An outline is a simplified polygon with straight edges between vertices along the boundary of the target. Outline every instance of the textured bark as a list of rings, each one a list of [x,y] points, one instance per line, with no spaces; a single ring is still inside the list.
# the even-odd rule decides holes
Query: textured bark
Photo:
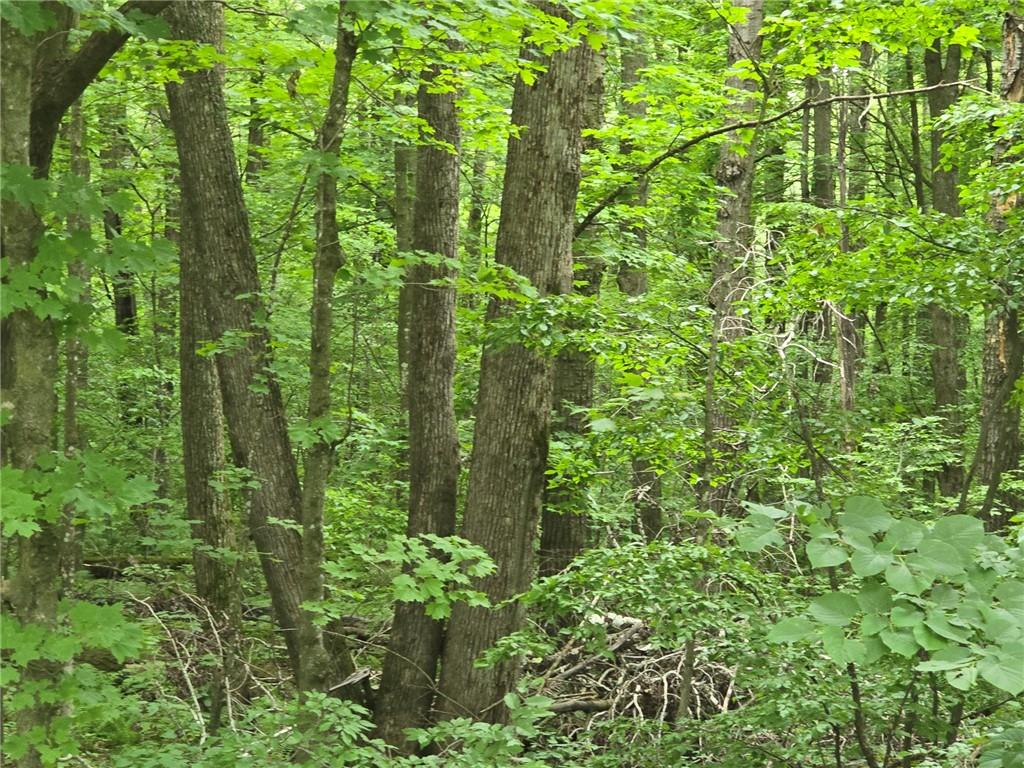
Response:
[[[937,304],[931,304],[928,313],[931,333],[932,355],[931,360],[936,410],[945,416],[947,433],[959,439],[963,432],[962,418],[958,410],[966,375],[959,360],[966,330],[966,318]],[[941,152],[945,137],[940,129],[933,127],[931,133],[932,204],[936,211],[955,217],[961,214],[957,187],[958,173],[956,167],[945,169],[941,167]],[[926,85],[933,86],[958,80],[961,55],[960,45],[950,45],[943,58],[941,41],[936,40],[924,55]],[[947,497],[958,494],[963,484],[964,474],[961,460],[947,463],[939,472],[937,479],[940,492]],[[953,105],[957,97],[957,86],[936,89],[928,92],[929,115],[934,122]]]
[[[13,311],[2,323],[2,402],[9,419],[3,428],[3,464],[26,470],[55,448],[53,429],[57,410],[56,386],[58,345],[53,321],[39,319],[31,309]],[[20,624],[38,624],[50,631],[55,627],[60,580],[60,550],[62,534],[60,521],[38,520],[39,531],[16,539],[17,570],[4,594]],[[0,144],[0,163],[29,166],[30,128],[28,109],[37,37],[25,37],[5,20],[2,24],[2,76],[0,80],[0,118],[4,124]],[[10,269],[27,268],[36,255],[34,244],[43,231],[43,224],[35,210],[5,197],[2,203],[2,254]],[[48,741],[50,721],[58,709],[55,704],[37,701],[13,712],[14,730],[32,744],[18,764],[27,768],[43,765],[36,747]],[[32,660],[23,671],[21,686],[43,685],[60,673],[57,664],[42,660]],[[44,738],[27,735],[38,728]]]
[[[455,306],[454,269],[449,265],[416,262],[408,271],[406,287],[409,309],[408,349],[409,455],[410,490],[407,535],[413,537],[423,534],[452,535],[455,529],[459,452],[454,400],[455,342]],[[459,132],[454,91],[435,92],[443,70],[436,65],[424,72],[418,96],[418,116],[432,130],[417,149],[413,249],[451,259],[458,257],[459,211]],[[402,729],[425,725],[433,700],[435,675],[443,640],[443,623],[428,617],[421,603],[397,602],[376,707],[378,735],[407,752],[414,746],[406,740]],[[441,141],[451,149],[432,143]]]
[[[752,200],[755,148],[751,146],[743,147],[734,138],[727,141],[721,148],[715,176],[723,191],[719,198],[714,262],[709,301],[714,310],[705,389],[704,459],[702,496],[703,506],[719,515],[725,512],[735,503],[735,490],[729,475],[739,449],[740,437],[735,434],[735,422],[719,386],[719,367],[724,364],[741,365],[741,361],[728,356],[729,346],[747,333],[744,322],[735,309],[736,302],[742,299],[749,286],[749,266],[750,248],[753,237]],[[728,50],[727,67],[732,68],[741,59],[759,60],[761,46],[760,31],[763,20],[763,4],[761,0],[746,0],[741,5],[749,9],[745,21],[732,27]],[[756,82],[731,75],[725,83],[735,93],[736,108],[742,113],[753,113],[755,104],[752,94],[757,88]],[[819,108],[815,108],[815,151],[819,151],[817,113]],[[817,196],[821,191],[816,173],[814,191]]]
[[[167,89],[181,172],[182,198],[207,258],[200,266],[202,294],[211,336],[224,347],[216,354],[217,370],[234,462],[249,471],[259,485],[248,494],[249,527],[269,589],[275,619],[284,637],[297,679],[305,663],[321,671],[324,681],[348,676],[354,669],[347,653],[331,659],[316,630],[301,626],[310,620],[301,608],[302,548],[300,535],[275,521],[301,524],[302,497],[295,460],[291,452],[283,403],[278,384],[269,370],[270,349],[248,221],[228,123],[220,67],[189,73],[180,84],[168,84]],[[172,25],[177,37],[219,46],[223,32],[223,7],[217,4],[189,1],[173,4]],[[305,646],[299,639],[310,637],[320,640]]]
[[[127,38],[127,33],[111,30],[92,33],[72,55],[65,54],[67,34],[74,16],[68,7],[55,5],[56,27],[34,37],[25,37],[4,20],[2,24],[2,73],[0,89],[0,120],[3,124],[0,163],[30,166],[35,177],[46,179],[61,118]],[[31,310],[17,310],[0,323],[0,377],[3,383],[2,402],[12,412],[3,432],[1,461],[18,468],[30,468],[42,455],[56,448],[55,434],[58,339],[52,319],[39,320]],[[19,621],[51,626],[55,621],[60,586],[62,522],[39,521],[40,531],[18,540],[18,567],[6,596]],[[36,256],[36,242],[43,232],[43,224],[36,212],[11,200],[4,200],[0,233],[3,255],[11,269],[27,266]],[[34,704],[15,713],[15,730],[23,734],[36,728],[47,733],[55,707],[49,704]],[[57,670],[45,663],[31,662],[22,676],[23,683],[53,679]],[[134,0],[119,9],[126,13],[136,9],[158,13],[167,3]],[[42,764],[38,751],[32,746],[19,764],[32,767]]]
[[[587,547],[588,518],[583,513],[585,487],[560,485],[556,482],[548,482],[545,491],[539,551],[539,572],[542,577],[561,571]],[[587,430],[588,420],[582,411],[593,406],[595,365],[590,353],[583,349],[567,347],[558,353],[553,368],[552,431],[569,435],[569,443]],[[573,258],[580,266],[580,270],[564,270],[558,273],[550,288],[551,293],[564,294],[576,291],[582,296],[591,297],[598,295],[604,268],[600,261],[585,258],[588,238],[585,234],[573,242]],[[591,70],[588,74],[584,119],[584,129],[598,129],[603,125],[604,69],[604,56],[593,56]],[[583,140],[583,151],[596,150],[598,145],[596,138],[589,137]]]
[[[534,547],[544,487],[551,402],[551,360],[520,344],[490,341],[483,353],[470,481],[462,535],[487,549],[498,568],[493,575],[475,582],[495,606],[527,589],[534,573]],[[527,277],[543,296],[557,273],[570,269],[575,201],[580,177],[579,165],[587,74],[594,51],[584,43],[546,58],[530,46],[521,55],[546,67],[531,87],[517,77],[513,98],[512,123],[522,127],[520,138],[509,138],[502,207],[496,246],[496,260]],[[498,722],[508,717],[501,699],[512,687],[519,673],[519,660],[512,659],[481,670],[474,667],[475,659],[502,637],[522,627],[524,607],[514,602],[490,609],[472,608],[460,602],[453,609],[443,656],[438,709],[446,716],[475,716]],[[490,326],[515,309],[506,301],[493,299],[487,309]],[[567,9],[542,2],[538,5],[548,13],[571,22]]]
[[[223,412],[215,358],[197,353],[198,348],[211,337],[202,295],[203,265],[211,256],[202,252],[204,242],[196,237],[196,228],[188,218],[188,206],[183,206],[179,240],[179,361],[182,449],[187,518],[200,545],[193,547],[192,558],[197,595],[207,603],[222,637],[227,638],[239,630],[241,622],[241,587],[237,563],[231,555],[239,550],[229,494],[217,488],[215,483],[224,481],[222,474],[226,468]],[[216,672],[210,686],[211,726],[216,729],[226,686],[231,677],[230,662]]]
[[[1024,500],[1019,493],[1001,492],[1001,480],[1004,474],[1019,467],[1022,448],[1020,430],[1020,403],[1013,400],[1012,396],[1017,382],[1024,373],[1024,339],[1021,335],[1018,309],[1007,302],[988,306],[983,353],[981,426],[979,439],[977,473],[978,479],[987,489],[981,512],[988,526],[994,530],[1003,528],[1011,517],[1024,509]],[[1004,99],[1018,103],[1024,101],[1024,17],[1007,14],[1004,21],[1003,34],[1004,53],[1001,91]],[[1021,196],[1015,195],[1009,198],[994,200],[991,215],[992,225],[1002,232],[1006,230],[1006,216],[1013,208],[1021,205]],[[1024,272],[1018,269],[1004,289],[1007,301],[1013,297],[1012,284],[1021,285],[1024,281]],[[996,162],[1004,161],[1005,147],[998,147]]]
[[[319,604],[323,599],[323,513],[326,488],[334,458],[334,444],[317,431],[331,418],[331,374],[333,323],[333,297],[336,274],[344,262],[337,221],[337,178],[332,172],[321,172],[316,181],[316,247],[313,266],[313,300],[311,310],[311,345],[309,363],[309,393],[307,419],[318,438],[305,452],[303,464],[304,473],[302,493],[302,598],[304,603]],[[317,136],[317,147],[328,165],[337,158],[345,125],[351,72],[358,45],[356,34],[347,27],[346,2],[342,0],[339,4],[336,38],[334,73],[327,111]],[[323,689],[328,681],[328,670],[322,668],[316,654],[304,654],[298,685],[301,691]],[[314,614],[308,612],[300,626],[299,640],[303,647],[315,648],[324,642]]]

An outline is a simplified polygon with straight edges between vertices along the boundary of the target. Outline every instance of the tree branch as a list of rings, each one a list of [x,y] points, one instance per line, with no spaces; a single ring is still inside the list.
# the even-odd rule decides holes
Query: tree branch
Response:
[[[577,223],[574,232],[574,238],[578,236],[589,227],[600,214],[641,179],[666,161],[681,155],[694,146],[709,139],[738,130],[769,125],[803,110],[838,102],[891,98],[957,86],[969,86],[969,81],[956,82],[880,93],[860,94],[844,94],[818,100],[803,99],[795,105],[768,117],[734,122],[709,130],[666,150],[645,164],[634,169],[629,181],[621,184],[606,195]]]

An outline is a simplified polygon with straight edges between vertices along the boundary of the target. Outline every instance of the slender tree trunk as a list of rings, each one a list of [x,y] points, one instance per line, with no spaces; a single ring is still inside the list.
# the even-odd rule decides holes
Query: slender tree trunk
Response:
[[[478,264],[481,258],[483,241],[483,225],[485,198],[485,187],[487,179],[487,153],[482,150],[478,150],[473,153],[470,203],[467,218],[465,249],[467,260],[472,265]]]
[[[318,688],[352,673],[354,664],[346,653],[331,659],[318,628],[308,626],[311,617],[302,609],[304,572],[302,539],[287,523],[302,525],[302,497],[295,460],[291,451],[281,391],[269,368],[271,353],[247,216],[227,118],[220,66],[185,75],[182,84],[168,84],[168,97],[181,170],[182,199],[207,259],[200,265],[202,291],[211,337],[221,345],[215,359],[234,462],[249,471],[257,485],[248,495],[249,527],[269,589],[275,618],[284,636],[296,678],[307,686],[312,685],[303,670],[318,670]],[[179,38],[220,46],[223,35],[223,7],[217,4],[189,0],[173,4],[172,27]]]
[[[965,382],[965,375],[959,357],[966,331],[966,317],[933,303],[929,308],[932,351],[931,365],[933,377],[936,409],[945,417],[947,433],[959,439],[963,431],[963,424],[959,409],[961,393]],[[958,173],[956,167],[946,169],[942,168],[941,151],[945,138],[941,129],[933,127],[931,133],[932,200],[934,210],[956,218],[961,214],[958,195]],[[959,45],[949,45],[943,60],[941,41],[937,40],[925,51],[924,60],[927,86],[956,81],[959,76],[961,50]],[[964,478],[962,461],[956,460],[946,464],[938,473],[938,487],[943,496],[951,496],[959,494]],[[956,102],[957,88],[953,86],[928,91],[929,115],[934,122]]]
[[[546,486],[542,513],[539,555],[539,573],[544,577],[562,570],[586,548],[588,527],[582,498],[585,487],[563,485],[549,481]],[[583,434],[589,424],[584,411],[593,405],[595,362],[587,350],[567,346],[557,354],[553,371],[553,403],[552,430],[567,435],[569,444]],[[554,294],[567,294],[574,291],[588,298],[598,294],[604,269],[602,262],[584,257],[588,238],[585,233],[573,242],[574,259],[582,268],[578,271],[569,270],[558,274],[549,291]],[[584,128],[599,129],[603,122],[603,56],[594,56],[588,78],[584,120]],[[597,141],[591,137],[583,140],[584,152],[597,149]]]
[[[484,346],[470,481],[462,535],[486,549],[498,567],[495,573],[474,583],[491,599],[494,609],[472,608],[461,602],[454,606],[443,656],[438,707],[445,716],[473,716],[500,723],[508,717],[502,698],[510,691],[519,673],[519,661],[512,659],[479,670],[473,662],[500,638],[521,628],[525,610],[515,602],[500,604],[527,589],[533,576],[535,542],[544,488],[552,391],[552,361],[524,345],[491,340]],[[543,296],[557,273],[571,270],[571,252],[588,72],[595,52],[584,42],[547,58],[531,45],[522,50],[523,58],[545,66],[531,86],[517,77],[512,106],[512,122],[523,127],[519,138],[510,138],[495,259],[526,277]],[[493,299],[487,311],[490,328],[515,310],[507,301]],[[538,5],[547,13],[569,22],[573,18],[566,8],[541,1]]]
[[[1006,303],[987,306],[983,355],[981,427],[979,439],[977,473],[978,479],[987,489],[981,512],[988,526],[995,531],[1003,528],[1011,517],[1024,509],[1024,500],[1019,493],[1000,493],[1000,481],[1005,473],[1018,468],[1022,451],[1020,429],[1020,403],[1013,400],[1015,386],[1024,372],[1024,339],[1021,334],[1018,308],[1010,305],[1013,288],[1006,287]],[[1017,103],[1024,101],[1024,17],[1007,14],[1004,21],[1003,34],[1004,54],[1001,92],[1004,99]],[[1004,232],[1007,227],[1006,217],[1012,209],[1021,205],[1020,197],[994,200],[991,216],[993,226]],[[1019,285],[1024,281],[1024,274],[1019,269],[1008,283]],[[996,162],[1003,161],[1006,147],[999,147]]]
[[[110,142],[100,153],[101,166],[105,173],[102,191],[105,196],[112,195],[123,187],[123,164],[131,152],[126,133],[127,112],[124,101],[118,100],[112,102],[101,110],[101,118],[110,134]],[[123,333],[130,336],[138,336],[138,311],[135,290],[136,276],[131,271],[120,270],[111,277],[115,317],[115,326]],[[111,248],[114,240],[122,235],[123,225],[120,214],[112,208],[106,208],[103,217],[105,236]],[[136,406],[131,391],[124,391],[123,396],[128,400],[124,404],[126,409],[135,410]]]
[[[410,488],[407,536],[414,537],[424,534],[447,536],[454,534],[459,464],[459,449],[454,404],[455,336],[455,272],[449,263],[433,264],[418,261],[409,269],[406,288],[409,310],[408,354],[409,374],[409,470]],[[418,96],[419,119],[432,129],[417,149],[416,184],[412,249],[452,260],[458,257],[459,206],[459,131],[454,92],[440,87],[442,68],[436,64],[423,73]],[[414,746],[405,740],[404,729],[425,725],[433,702],[435,674],[443,642],[443,623],[428,616],[421,603],[397,602],[388,652],[384,662],[376,715],[378,735],[407,752]]]
[[[344,261],[337,223],[337,180],[334,173],[326,171],[319,174],[316,186],[316,249],[313,266],[314,284],[311,320],[310,380],[307,420],[316,436],[315,442],[305,450],[302,504],[302,598],[304,603],[317,604],[323,600],[323,513],[326,488],[334,458],[334,446],[329,437],[321,433],[331,419],[331,375],[333,323],[333,298],[335,278]],[[345,126],[351,71],[359,43],[355,34],[348,26],[346,1],[339,2],[333,79],[327,111],[317,137],[317,145],[327,167],[337,159]],[[299,684],[300,690],[322,690],[329,679],[328,671],[320,667],[321,662],[314,653],[303,656]],[[316,622],[316,614],[307,612],[299,630],[301,645],[312,648],[322,644],[321,631]]]
[[[65,339],[65,376],[63,422],[65,456],[71,457],[80,454],[89,444],[80,420],[80,402],[82,393],[88,385],[88,347],[79,336],[72,332]],[[63,530],[64,539],[61,551],[61,573],[62,593],[66,595],[72,588],[81,559],[82,526],[74,523],[75,507],[69,504],[65,511]],[[72,108],[67,126],[67,138],[70,157],[70,170],[73,175],[87,182],[90,176],[90,165],[85,146],[85,122],[81,102],[77,101]],[[84,306],[91,303],[91,269],[81,261],[74,261],[68,265],[69,276],[81,282],[82,286],[78,299]],[[88,216],[77,212],[69,215],[67,223],[69,232],[90,232],[90,222]]]
[[[734,138],[725,143],[721,149],[715,175],[723,191],[719,199],[716,250],[709,301],[714,309],[713,324],[705,386],[705,411],[703,504],[709,510],[721,515],[736,501],[733,482],[728,479],[737,457],[741,441],[735,433],[735,420],[720,389],[719,367],[725,364],[735,367],[743,363],[728,354],[730,345],[743,337],[747,330],[735,307],[749,288],[750,249],[753,238],[752,200],[755,147],[742,145]],[[760,31],[763,21],[763,0],[745,0],[740,4],[748,9],[745,21],[733,26],[729,42],[727,67],[732,68],[742,59],[759,60],[761,46]],[[739,111],[752,115],[755,108],[753,93],[757,87],[756,82],[733,76],[726,81]],[[815,152],[819,151],[817,109],[815,111]],[[816,173],[814,191],[816,195],[821,191]]]
[[[634,525],[649,541],[658,536],[663,526],[661,510],[661,478],[654,469],[650,457],[637,454],[630,459],[632,495],[635,516]],[[648,276],[646,268],[638,264],[626,262],[619,264],[617,282],[620,291],[633,298],[638,298],[646,294],[648,287]],[[621,75],[623,90],[628,90],[640,82],[639,71],[647,66],[647,61],[638,41],[634,50],[623,53]],[[629,196],[629,204],[640,209],[647,205],[648,189],[648,179],[646,175],[636,183]],[[638,252],[645,252],[647,245],[647,230],[642,223],[636,222],[625,229]],[[623,103],[623,110],[632,117],[641,118],[646,114],[647,104],[643,100]],[[635,149],[631,140],[625,138],[620,145],[620,151],[625,157]]]
[[[397,253],[402,254],[413,251],[413,231],[416,182],[416,146],[404,142],[394,144],[393,161],[395,177],[393,217],[394,222]],[[409,406],[408,397],[410,306],[409,289],[406,281],[401,287],[399,293],[397,325],[397,348],[399,383],[401,392],[403,417],[407,419]],[[404,93],[397,93],[396,102],[399,106],[412,107],[416,98]]]

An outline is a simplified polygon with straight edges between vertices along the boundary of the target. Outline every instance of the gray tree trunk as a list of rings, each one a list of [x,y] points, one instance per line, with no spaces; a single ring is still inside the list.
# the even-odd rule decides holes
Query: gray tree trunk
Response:
[[[483,352],[470,480],[462,535],[487,549],[498,569],[492,576],[475,581],[495,606],[527,589],[534,574],[534,550],[544,488],[552,391],[552,360],[522,344],[488,341]],[[509,141],[495,260],[525,276],[543,296],[557,274],[571,270],[571,252],[587,80],[594,50],[583,44],[547,57],[531,46],[524,49],[521,56],[544,66],[532,86],[517,78],[513,96],[512,122],[521,127],[520,136]],[[500,638],[522,627],[524,609],[515,602],[490,609],[472,608],[461,602],[454,607],[444,651],[437,708],[447,717],[473,716],[497,722],[508,718],[502,698],[511,689],[520,671],[517,660],[505,661],[484,669],[475,668],[474,661]],[[488,325],[492,328],[515,310],[507,301],[493,299],[488,307]],[[566,8],[541,1],[538,5],[547,13],[571,23],[573,18]]]

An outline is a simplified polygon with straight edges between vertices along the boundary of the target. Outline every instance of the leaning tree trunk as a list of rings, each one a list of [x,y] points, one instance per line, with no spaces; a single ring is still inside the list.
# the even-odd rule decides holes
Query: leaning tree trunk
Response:
[[[539,572],[542,577],[564,570],[587,545],[588,520],[582,508],[585,486],[560,484],[556,481],[548,481],[545,491],[539,551]],[[552,430],[566,434],[570,444],[587,430],[588,422],[585,411],[593,405],[595,362],[589,351],[568,345],[558,353],[553,369]],[[599,293],[604,264],[582,255],[587,247],[588,234],[584,233],[573,243],[574,260],[582,266],[579,271],[560,271],[550,289],[555,294],[566,294],[574,291],[584,297],[594,297]],[[584,128],[599,129],[603,122],[603,55],[594,56],[588,80],[584,121]],[[584,151],[597,150],[598,142],[592,136],[583,142]]]
[[[734,308],[748,290],[750,250],[753,239],[752,200],[755,150],[733,138],[722,146],[715,174],[723,192],[719,199],[716,249],[709,300],[714,312],[705,385],[705,408],[703,504],[709,510],[721,515],[736,501],[733,483],[727,479],[737,457],[740,441],[735,434],[735,423],[721,389],[719,372],[731,345],[746,334],[745,323]],[[728,49],[728,67],[732,68],[742,59],[759,60],[761,45],[760,31],[763,21],[763,0],[746,0],[740,5],[748,9],[746,19],[732,28]],[[731,75],[726,85],[736,92],[736,106],[740,112],[750,114],[756,109],[752,94],[757,87],[754,81]],[[741,361],[729,359],[730,367],[736,367]],[[815,173],[815,194],[821,192]]]
[[[318,629],[305,626],[311,620],[302,607],[302,539],[288,524],[302,525],[302,498],[295,459],[291,451],[283,402],[277,381],[270,372],[271,350],[246,211],[227,116],[220,66],[189,73],[180,84],[167,84],[168,98],[181,171],[182,199],[207,258],[199,266],[203,300],[211,336],[221,347],[216,355],[218,376],[234,462],[248,471],[257,483],[249,495],[249,527],[269,589],[275,619],[283,633],[296,679],[302,679],[302,669],[319,669],[323,684],[351,674],[354,665],[347,653],[331,659]],[[172,24],[178,38],[219,46],[223,36],[223,8],[218,4],[188,0],[173,5]]]
[[[524,608],[514,601],[501,604],[529,588],[533,574],[536,532],[544,489],[552,390],[551,359],[520,343],[493,339],[484,344],[470,481],[463,525],[463,536],[486,549],[498,567],[493,575],[476,581],[474,586],[486,593],[495,607],[488,609],[457,603],[452,613],[444,651],[437,708],[447,717],[470,716],[497,722],[508,718],[502,699],[512,688],[520,670],[517,660],[505,660],[487,668],[476,668],[473,662],[496,641],[523,626]],[[547,57],[531,45],[523,50],[522,57],[546,67],[531,86],[516,78],[511,121],[521,127],[519,138],[510,137],[496,250],[496,261],[525,276],[543,296],[557,273],[570,270],[575,201],[579,183],[581,141],[587,78],[594,50],[584,43]],[[494,330],[514,312],[514,305],[494,298],[488,307],[488,326]],[[570,23],[574,19],[566,8],[541,1],[538,5],[547,13]]]
[[[1018,467],[1021,455],[1020,404],[1012,399],[1016,384],[1024,372],[1024,345],[1019,320],[1019,309],[1011,303],[1015,288],[1024,283],[1024,269],[1019,263],[1012,270],[1005,286],[1005,301],[988,306],[983,356],[981,429],[979,438],[977,474],[979,480],[987,489],[980,515],[987,517],[986,524],[995,531],[1004,527],[1012,516],[1024,509],[1024,500],[1019,492],[1000,493],[1000,484],[1003,474]],[[1024,102],[1024,17],[1007,14],[1003,27],[1004,45],[1002,92],[1003,98],[1016,103]],[[1006,218],[1012,208],[1021,205],[1019,195],[994,201],[991,217],[994,228],[1008,236]],[[1000,147],[999,155],[1006,153],[1006,147]],[[1006,161],[1002,155],[996,162]]]
[[[454,404],[455,338],[455,306],[454,269],[446,262],[434,264],[419,260],[409,269],[405,289],[408,309],[409,505],[407,536],[426,534],[449,536],[454,532],[459,464],[459,450]],[[459,213],[459,133],[454,90],[440,85],[442,70],[438,64],[424,72],[418,95],[418,113],[423,125],[430,129],[417,151],[412,248],[417,254],[434,253],[449,261],[458,257]],[[397,602],[376,708],[378,735],[407,752],[413,745],[406,740],[403,729],[422,726],[426,722],[433,700],[435,673],[442,649],[443,623],[429,617],[421,603]]]
[[[966,329],[966,317],[937,304],[929,306],[932,352],[931,364],[936,408],[945,418],[946,433],[959,441],[963,431],[963,422],[958,410],[965,377],[959,357]],[[945,137],[941,129],[933,127],[931,131],[932,200],[934,210],[952,217],[958,217],[961,213],[958,195],[958,173],[956,167],[943,168],[941,155]],[[959,45],[949,45],[943,62],[941,41],[936,40],[924,55],[926,82],[929,87],[957,81],[962,50]],[[964,478],[962,462],[956,459],[945,464],[938,472],[938,487],[943,496],[959,494]],[[957,100],[957,86],[928,91],[929,114],[933,121],[942,116]]]

